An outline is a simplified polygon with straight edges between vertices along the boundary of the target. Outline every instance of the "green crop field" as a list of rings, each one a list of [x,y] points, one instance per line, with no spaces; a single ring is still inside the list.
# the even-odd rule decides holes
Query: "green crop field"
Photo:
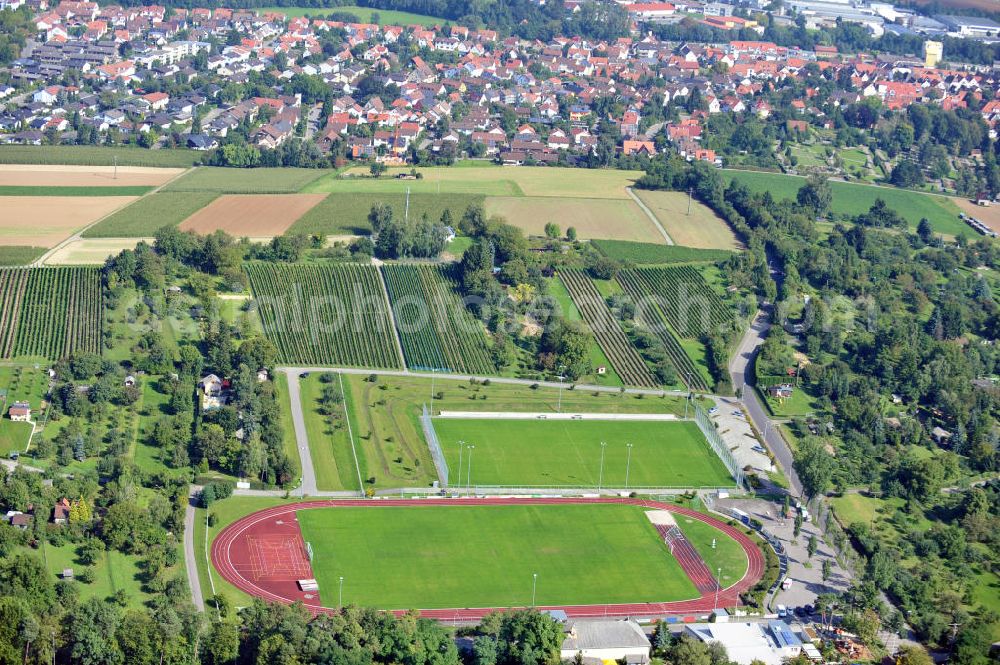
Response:
[[[413,25],[432,26],[445,24],[447,20],[439,17],[394,10],[386,10],[350,5],[346,6],[322,7],[288,7],[274,6],[260,8],[256,10],[260,15],[271,12],[281,13],[290,18],[305,16],[323,18],[335,12],[351,14],[359,22],[404,26]]]
[[[199,151],[178,149],[168,150],[152,150],[131,146],[106,147],[102,146],[17,146],[0,146],[0,163],[9,164],[33,164],[111,166],[117,161],[118,166],[165,167],[185,168],[199,162],[205,154]]]
[[[295,234],[356,235],[369,234],[371,229],[367,218],[372,206],[378,202],[391,206],[395,219],[403,219],[406,211],[406,193],[367,193],[355,192],[331,194],[307,212],[290,227],[288,233]],[[450,210],[453,219],[457,221],[469,206],[483,203],[484,197],[480,195],[448,193],[437,194],[423,193],[412,193],[409,202],[409,220],[419,220],[426,214],[431,221],[439,221],[445,209]]]
[[[278,348],[280,362],[296,364],[345,365],[366,367],[397,368],[403,364],[397,349],[389,307],[378,271],[372,265],[350,264],[328,265],[288,265],[268,263],[252,263],[245,266],[255,298],[259,303],[259,310],[265,334]]]
[[[324,604],[332,608],[338,603],[339,577],[343,577],[343,603],[390,609],[529,606],[535,581],[535,603],[558,605],[681,600],[698,597],[698,592],[666,548],[642,507],[616,504],[583,505],[405,506],[306,509],[296,513],[304,538],[314,550],[313,568]]]
[[[328,171],[317,169],[295,168],[258,168],[248,169],[209,167],[201,167],[170,183],[162,191],[175,192],[209,192],[238,194],[295,193]]]
[[[449,482],[454,485],[491,486],[598,487],[625,488],[627,470],[629,487],[730,487],[734,482],[693,422],[606,420],[522,420],[435,418],[434,424],[449,467]],[[474,448],[470,467],[468,450],[461,451],[460,441]],[[458,478],[459,456],[464,456],[461,483]],[[601,442],[608,444],[604,448],[603,479],[601,473]],[[632,444],[630,464],[628,460],[628,443]]]
[[[675,245],[671,246],[659,244],[614,240],[600,239],[591,241],[591,245],[601,253],[611,259],[638,264],[662,264],[696,262],[713,262],[725,260],[732,256],[732,251],[713,249],[702,249]]]
[[[66,357],[75,350],[99,353],[101,344],[102,300],[100,271],[95,268],[60,268],[0,268],[0,353],[3,357],[28,356],[53,359]]]
[[[152,186],[0,186],[0,197],[5,196],[59,197],[78,197],[83,196],[87,197],[104,196],[141,196],[152,190]]]
[[[838,215],[853,216],[867,212],[879,197],[891,208],[905,218],[911,229],[916,229],[921,218],[928,218],[936,232],[951,235],[968,232],[968,227],[957,217],[960,211],[957,205],[948,197],[900,189],[834,181],[830,180],[833,196],[831,212]],[[805,178],[776,173],[741,171],[724,171],[723,176],[727,181],[736,180],[757,193],[769,191],[776,200],[787,198],[794,199],[799,189],[805,182]]]
[[[463,304],[448,270],[437,266],[388,264],[381,268],[393,309],[393,317],[409,369],[487,374],[495,372],[484,327]]]
[[[605,169],[582,169],[551,167],[505,167],[484,165],[463,167],[432,167],[417,169],[423,177],[415,180],[399,179],[392,176],[402,173],[409,173],[409,169],[391,169],[379,179],[367,177],[367,169],[358,167],[341,174],[330,174],[310,184],[304,191],[323,192],[405,193],[408,188],[413,193],[461,193],[491,196],[520,196],[627,199],[626,187],[642,176],[642,172]]]
[[[81,234],[86,238],[134,237],[152,237],[162,226],[175,226],[216,198],[217,194],[210,192],[157,192],[143,198],[116,212]]]
[[[0,249],[0,266],[20,266],[29,264],[33,262],[43,255],[47,250],[46,248],[25,246],[2,246]]]

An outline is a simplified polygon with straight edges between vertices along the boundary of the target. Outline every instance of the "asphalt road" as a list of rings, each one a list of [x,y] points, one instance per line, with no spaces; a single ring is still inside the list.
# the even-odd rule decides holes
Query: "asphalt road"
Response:
[[[789,481],[793,496],[802,496],[803,491],[801,483],[794,468],[792,452],[773,422],[771,422],[753,387],[752,361],[771,328],[768,311],[759,311],[745,334],[730,362],[730,372],[734,389],[740,391],[742,402],[751,421],[760,434],[764,436],[766,444]]]
[[[315,471],[311,457],[300,393],[300,386],[299,377],[303,370],[298,368],[278,368],[285,373],[288,379],[289,396],[293,423],[302,472],[301,482],[299,490],[303,496],[307,495],[314,496],[318,493]]]
[[[188,503],[186,507],[184,535],[183,539],[184,545],[185,565],[193,603],[199,611],[204,611],[204,599],[197,571],[197,565],[194,533],[195,529],[195,498],[201,487],[191,485]]]

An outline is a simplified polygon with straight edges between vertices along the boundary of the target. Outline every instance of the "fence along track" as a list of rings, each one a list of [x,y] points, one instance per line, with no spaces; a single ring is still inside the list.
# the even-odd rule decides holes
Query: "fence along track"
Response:
[[[644,387],[657,387],[658,383],[606,305],[601,295],[587,276],[581,270],[560,270],[559,275],[585,322],[591,327],[600,346],[618,374],[626,384]]]

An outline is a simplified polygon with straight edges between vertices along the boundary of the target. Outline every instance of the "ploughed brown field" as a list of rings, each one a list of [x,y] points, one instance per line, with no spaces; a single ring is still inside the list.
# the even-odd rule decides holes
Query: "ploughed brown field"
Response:
[[[103,197],[55,197],[9,196],[0,201],[3,212],[0,216],[0,246],[16,246],[53,247],[83,227],[134,201],[136,197],[107,196]]]
[[[227,195],[221,196],[183,221],[178,228],[184,231],[192,231],[202,234],[209,234],[220,229],[236,237],[271,237],[281,235],[299,218],[325,198],[326,194],[283,194],[279,195]]]
[[[168,181],[183,171],[183,169],[171,168],[118,167],[116,178],[114,166],[19,165],[13,164],[0,164],[0,186],[49,186],[53,187],[80,186],[108,187],[125,186],[158,186]]]
[[[995,231],[1000,233],[1000,204],[994,204],[990,206],[980,206],[973,202],[965,199],[954,199],[956,203],[964,213],[981,221]],[[976,232],[969,226],[970,236]]]

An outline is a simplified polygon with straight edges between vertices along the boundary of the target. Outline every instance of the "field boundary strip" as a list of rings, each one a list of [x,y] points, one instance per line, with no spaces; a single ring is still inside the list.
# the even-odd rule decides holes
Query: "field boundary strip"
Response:
[[[755,542],[740,529],[717,518],[686,507],[651,500],[624,498],[520,498],[507,497],[503,498],[432,499],[330,500],[301,502],[265,509],[243,517],[224,528],[217,536],[211,546],[212,564],[228,582],[249,595],[287,604],[300,599],[313,614],[330,613],[336,611],[323,605],[319,597],[306,599],[290,579],[270,584],[256,583],[239,572],[248,566],[247,537],[272,530],[282,533],[291,523],[301,538],[295,513],[300,510],[319,508],[364,507],[374,510],[418,506],[465,506],[599,504],[622,504],[669,511],[710,525],[737,542],[747,558],[747,568],[742,578],[722,590],[713,585],[712,591],[688,600],[658,602],[540,606],[540,610],[563,610],[569,617],[646,616],[704,613],[714,611],[716,593],[719,606],[730,607],[739,604],[741,594],[752,588],[763,576],[766,566],[764,556]],[[443,620],[480,620],[490,612],[508,608],[496,607],[419,610],[422,617]],[[398,615],[410,610],[387,608],[391,612]]]

